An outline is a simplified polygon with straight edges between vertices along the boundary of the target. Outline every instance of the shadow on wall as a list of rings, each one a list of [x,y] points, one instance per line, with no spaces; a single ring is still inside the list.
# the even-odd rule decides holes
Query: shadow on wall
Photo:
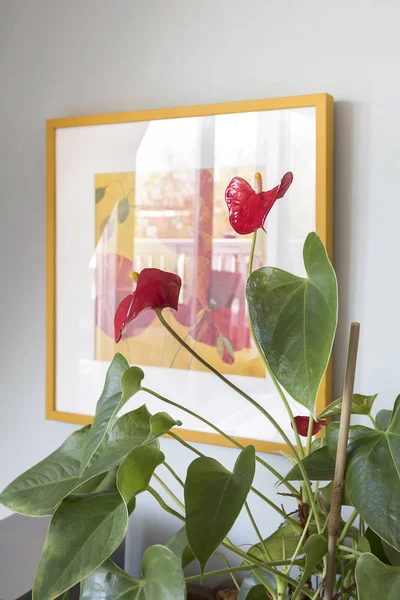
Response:
[[[364,186],[362,191],[355,185],[353,176],[355,172],[363,171],[367,177],[370,170],[370,159],[369,144],[362,142],[370,137],[369,128],[364,125],[371,122],[366,113],[371,109],[366,105],[358,105],[353,102],[335,101],[334,163],[334,263],[339,285],[339,320],[334,353],[334,388],[333,393],[335,398],[341,396],[346,353],[343,351],[347,348],[349,325],[351,321],[360,319],[364,312],[364,297],[366,265],[364,260],[368,238],[366,225],[368,201],[368,186]],[[362,140],[356,149],[354,139]],[[359,290],[356,300],[353,293],[355,289]],[[357,281],[353,281],[356,273]]]

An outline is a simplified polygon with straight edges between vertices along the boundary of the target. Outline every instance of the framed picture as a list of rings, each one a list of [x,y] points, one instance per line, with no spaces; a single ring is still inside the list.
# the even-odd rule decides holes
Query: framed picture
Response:
[[[251,236],[237,236],[230,227],[225,202],[225,189],[233,177],[240,176],[252,183],[256,172],[262,173],[265,190],[275,186],[286,171],[294,172],[294,182],[288,193],[275,204],[268,217],[266,232],[259,232],[253,268],[268,264],[303,275],[302,248],[306,235],[315,229],[332,254],[333,98],[325,94],[202,106],[49,120],[47,131],[47,418],[83,424],[91,423],[110,361],[116,352],[122,353],[130,364],[144,368],[146,386],[202,415],[243,443],[253,442],[259,451],[275,451],[284,447],[267,420],[182,349],[160,324],[153,311],[146,312],[128,328],[122,341],[117,346],[114,341],[113,317],[119,302],[135,288],[128,274],[151,266],[180,274],[182,285],[178,311],[164,310],[170,326],[203,357],[262,404],[292,438],[290,422],[252,342],[246,315],[245,291]],[[184,423],[178,434],[187,440],[226,445],[226,441],[184,411],[174,410],[142,391],[127,404],[125,411],[145,403],[151,412],[166,410]],[[331,400],[330,369],[321,386],[318,401],[320,409]],[[303,407],[293,403],[294,414],[306,414]]]

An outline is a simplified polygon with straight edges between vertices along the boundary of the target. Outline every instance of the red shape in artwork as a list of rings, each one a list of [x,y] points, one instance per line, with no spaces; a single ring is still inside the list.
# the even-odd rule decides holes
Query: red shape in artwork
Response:
[[[114,325],[115,341],[118,343],[121,339],[126,327],[146,311],[150,309],[163,309],[169,307],[177,310],[179,296],[181,285],[181,279],[177,274],[167,272],[154,268],[146,268],[141,271],[138,277],[136,290],[123,299],[116,311],[114,321]]]
[[[256,193],[255,191],[247,181],[239,177],[233,178],[227,188],[225,194],[225,198],[229,213],[229,220],[232,227],[238,234],[243,235],[252,233],[258,229],[263,227],[267,216],[276,200],[283,197],[286,193],[291,185],[293,180],[293,173],[287,172],[283,177],[280,183],[274,188],[266,192]]]
[[[249,333],[244,330],[244,315],[240,322],[234,322],[235,311],[232,305],[234,300],[238,295],[238,287],[241,283],[241,274],[224,271],[211,271],[211,276],[207,294],[206,303],[204,307],[197,298],[192,297],[187,304],[180,305],[175,319],[183,325],[190,328],[189,333],[191,337],[199,342],[213,347],[217,347],[219,339],[226,338],[230,344],[234,352],[249,346]],[[228,364],[234,364],[234,354],[229,352],[228,345],[223,343],[221,359]]]

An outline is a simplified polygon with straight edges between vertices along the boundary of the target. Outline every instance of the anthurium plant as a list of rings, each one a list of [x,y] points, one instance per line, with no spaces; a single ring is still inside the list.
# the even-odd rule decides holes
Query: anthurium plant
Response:
[[[245,402],[249,403],[277,430],[287,448],[287,469],[281,474],[250,445],[245,447],[205,418],[148,388],[144,372],[117,353],[109,368],[92,425],[76,431],[49,456],[16,479],[1,494],[0,501],[15,512],[35,517],[52,516],[33,590],[33,600],[68,599],[68,591],[80,581],[81,600],[185,600],[188,582],[204,582],[217,575],[232,576],[237,600],[333,600],[398,600],[400,596],[400,396],[392,409],[373,413],[375,395],[353,394],[356,347],[351,345],[343,398],[337,399],[320,414],[316,414],[316,397],[330,358],[337,324],[338,306],[337,279],[324,245],[316,233],[310,233],[304,243],[303,255],[306,277],[301,277],[270,265],[252,271],[256,235],[264,235],[265,220],[273,204],[285,194],[294,180],[289,172],[273,190],[262,191],[261,176],[255,177],[255,189],[241,178],[234,178],[225,192],[230,222],[237,234],[253,234],[246,292],[250,327],[261,358],[287,412],[287,423],[278,423],[266,407],[218,371],[181,338],[165,318],[165,310],[177,310],[181,284],[178,275],[150,268],[132,276],[137,288],[121,302],[115,316],[115,338],[117,343],[142,311],[153,310],[170,335]],[[127,535],[128,521],[140,493],[153,496],[161,509],[177,518],[177,533],[169,544],[149,547],[142,557],[142,578],[136,580],[115,565],[110,557]],[[205,455],[180,438],[176,428],[181,424],[173,416],[176,407],[205,423],[240,451],[232,472],[212,456],[212,446]],[[194,458],[183,481],[173,470],[161,448],[164,434],[193,451]],[[284,501],[296,502],[296,510],[288,512],[253,486],[256,469],[269,471],[275,477]],[[265,539],[247,501],[253,494],[265,502],[267,511],[275,511],[281,519],[280,527]],[[250,548],[239,547],[229,534],[241,511],[247,512],[255,541]],[[134,405],[139,390],[160,399],[171,412],[150,413],[145,405]],[[223,568],[213,572],[206,568],[212,556],[226,550],[238,559],[232,564],[225,555]],[[162,478],[167,469],[182,488],[181,498],[176,497]],[[308,417],[293,415],[288,395],[310,412]],[[185,577],[184,567],[197,560],[198,575]],[[350,412],[366,418],[363,425],[349,425]],[[131,399],[134,409],[120,417],[120,410]],[[292,440],[287,434],[289,421],[294,431]],[[346,505],[347,519],[342,517],[341,504]]]

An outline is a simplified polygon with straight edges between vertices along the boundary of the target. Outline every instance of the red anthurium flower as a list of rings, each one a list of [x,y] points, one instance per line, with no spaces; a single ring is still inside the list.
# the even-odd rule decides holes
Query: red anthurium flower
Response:
[[[304,437],[307,437],[308,429],[310,418],[306,416],[296,416],[294,418],[299,434]],[[329,422],[328,420],[318,420],[313,422],[313,426],[312,435],[316,435],[320,430],[322,426],[327,426]]]
[[[116,311],[114,320],[115,342],[119,342],[127,325],[148,309],[161,309],[169,307],[177,311],[179,295],[181,286],[181,279],[177,274],[167,272],[154,268],[146,268],[141,271],[137,278],[137,286],[134,292],[126,297],[119,305]]]
[[[226,190],[225,197],[226,202],[229,212],[229,220],[232,227],[238,234],[243,235],[251,233],[264,226],[265,220],[276,200],[283,197],[288,190],[293,180],[293,174],[289,171],[283,177],[279,185],[269,191],[258,193],[251,187],[249,183],[240,177],[236,177],[232,179]]]

